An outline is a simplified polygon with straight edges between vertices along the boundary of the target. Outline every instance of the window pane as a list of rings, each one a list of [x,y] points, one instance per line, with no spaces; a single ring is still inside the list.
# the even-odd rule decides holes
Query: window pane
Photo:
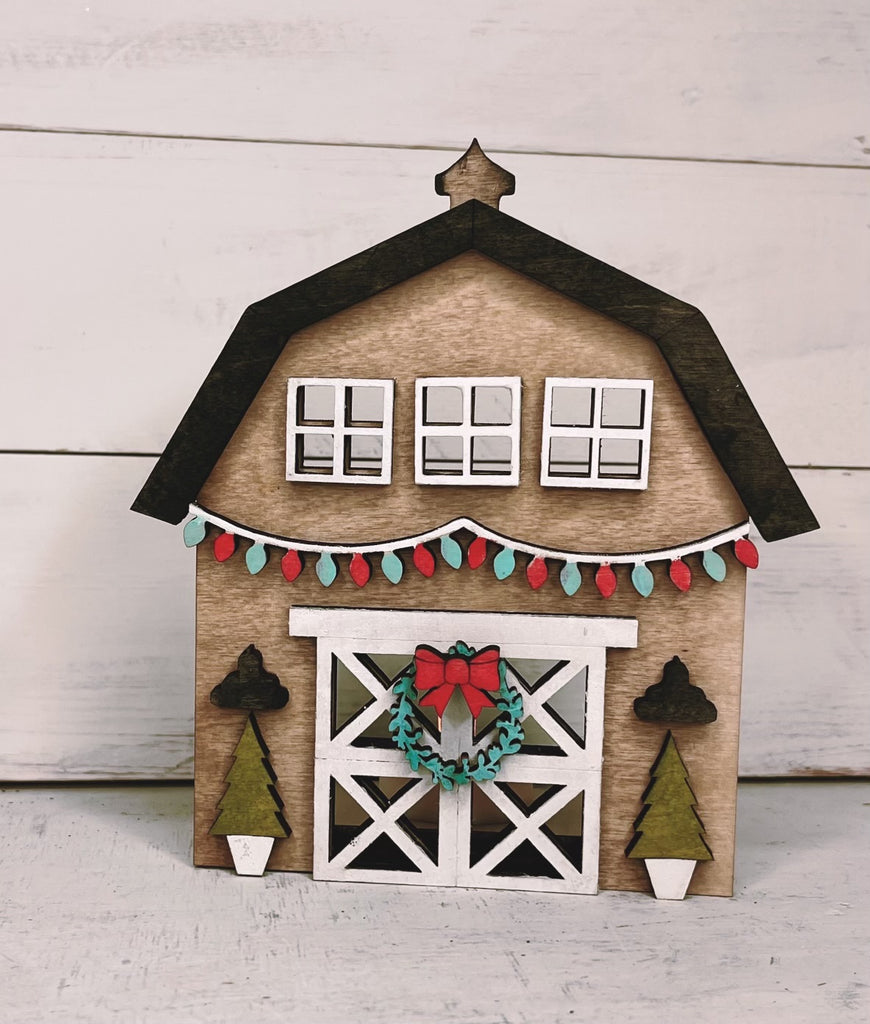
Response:
[[[591,426],[593,414],[593,389],[589,387],[577,387],[553,386],[552,393],[551,426]]]
[[[644,393],[642,389],[630,388],[603,388],[602,393],[602,410],[601,423],[603,427],[639,428],[643,426]]]
[[[599,476],[613,478],[640,478],[641,466],[641,440],[614,438],[603,438],[600,443],[599,464]]]
[[[424,412],[424,424],[445,425],[461,424],[463,420],[463,396],[460,388],[451,386],[428,386],[423,388]]]
[[[582,745],[585,744],[587,707],[588,679],[589,667],[585,667],[543,704],[545,709],[553,713],[561,725],[566,727],[575,740]]]
[[[472,438],[471,461],[471,473],[476,474],[488,474],[509,475],[511,471],[512,441],[510,437],[498,436],[480,436]]]
[[[359,435],[351,435],[345,438],[345,471],[352,474],[380,474],[382,470],[383,452],[383,439],[377,436]]]
[[[303,385],[298,388],[297,403],[297,423],[314,423],[326,425],[331,425],[334,421],[335,402],[334,389],[332,385]]]
[[[472,390],[472,422],[476,425],[510,425],[512,421],[512,394],[510,388],[502,386],[475,386]]]
[[[455,436],[428,436],[423,438],[423,472],[428,475],[458,475],[462,473],[463,463],[463,442],[461,437]]]
[[[384,419],[384,389],[380,386],[353,386],[346,389],[347,393],[346,400],[347,404],[346,415],[347,425],[366,426],[382,426]]]
[[[304,473],[333,473],[333,434],[298,434],[296,441],[296,454],[297,472]]]
[[[553,476],[589,477],[591,467],[591,439],[587,437],[552,437],[550,441],[549,464],[549,473]]]

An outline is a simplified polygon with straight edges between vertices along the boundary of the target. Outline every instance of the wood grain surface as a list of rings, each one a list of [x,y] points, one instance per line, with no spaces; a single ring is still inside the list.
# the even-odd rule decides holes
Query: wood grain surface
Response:
[[[560,550],[606,552],[661,549],[711,536],[747,520],[746,509],[713,453],[657,346],[647,337],[471,250],[297,333],[279,357],[200,491],[188,499],[253,530],[325,543],[376,543],[413,535],[467,515],[507,537]],[[580,376],[654,380],[655,391],[649,486],[639,490],[540,488],[540,476],[545,378]],[[313,377],[319,370],[327,376],[394,378],[396,387],[391,486],[334,487],[303,480],[285,481],[287,380],[291,376]],[[415,378],[422,376],[511,376],[521,380],[519,484],[513,488],[460,486],[422,488],[415,483]]]
[[[443,1024],[558,1024],[617,1020],[629,1024],[692,1024],[735,1020],[777,1024],[864,1024],[870,1011],[866,980],[869,911],[866,877],[870,785],[858,782],[744,784],[740,787],[735,898],[691,897],[673,905],[645,895],[609,892],[591,896],[315,882],[303,874],[273,873],[254,879],[190,868],[191,788],[184,786],[34,787],[0,792],[0,811],[7,831],[0,874],[3,911],[3,1018],[15,1024],[116,1024],[236,1023],[245,1019],[263,1024],[393,1024],[397,1021],[436,1020]]]
[[[700,159],[772,160],[868,166],[868,141],[864,93],[870,13],[860,0],[794,0],[785,17],[778,5],[732,0],[699,6],[691,0],[664,0],[653,8],[639,0],[624,0],[604,6],[587,0],[555,0],[532,12],[521,0],[443,0],[436,16],[415,6],[375,0],[362,7],[349,0],[326,0],[315,7],[295,1],[251,0],[242,9],[232,0],[177,0],[169,11],[138,0],[70,7],[61,0],[34,0],[15,9],[14,31],[5,33],[0,79],[6,123],[46,127],[315,141],[323,143],[450,147],[461,153],[477,133],[484,148]]]
[[[502,210],[703,309],[786,459],[822,523],[821,532],[761,548],[762,565],[750,576],[740,770],[751,775],[868,772],[868,489],[870,405],[867,398],[870,240],[865,228],[870,149],[863,81],[870,15],[858,1],[799,0],[788,9],[733,0],[716,5],[556,2],[533,14],[514,0],[447,1],[436,16],[380,0],[361,8],[347,0],[317,4],[181,0],[168,12],[138,0],[101,7],[37,0],[8,13],[0,42],[0,209],[3,219],[4,344],[0,391],[0,507],[5,575],[0,633],[7,664],[0,687],[0,776],[17,779],[189,777],[192,768],[193,562],[174,530],[125,511],[181,415],[246,305],[446,209],[432,182],[477,136],[494,160],[516,176],[516,195],[503,199]]]

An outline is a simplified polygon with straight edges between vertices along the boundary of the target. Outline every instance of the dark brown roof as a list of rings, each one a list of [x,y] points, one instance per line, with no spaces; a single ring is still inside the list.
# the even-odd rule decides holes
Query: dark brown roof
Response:
[[[756,411],[713,330],[699,310],[474,199],[463,204],[250,306],[241,318],[132,506],[134,510],[174,524],[183,519],[290,337],[302,329],[466,251],[474,250],[650,337],[658,345],[714,451],[765,541],[773,541],[818,528],[817,522]]]

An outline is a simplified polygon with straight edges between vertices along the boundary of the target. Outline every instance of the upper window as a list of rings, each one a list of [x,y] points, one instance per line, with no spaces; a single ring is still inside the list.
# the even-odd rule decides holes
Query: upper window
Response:
[[[390,484],[392,457],[393,381],[377,379],[290,378],[288,382],[286,479],[291,480],[320,480],[324,482]]]
[[[542,486],[551,486],[645,489],[647,485],[652,409],[653,382],[648,380],[569,378],[546,378],[545,390],[541,477]]]
[[[418,378],[416,385],[415,480],[419,484],[515,486],[519,480],[520,425],[520,405],[521,383],[519,377],[443,378]]]

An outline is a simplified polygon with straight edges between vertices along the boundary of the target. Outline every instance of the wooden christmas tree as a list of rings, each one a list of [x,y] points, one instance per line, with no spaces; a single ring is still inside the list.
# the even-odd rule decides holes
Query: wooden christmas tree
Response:
[[[253,712],[249,716],[241,737],[234,751],[234,762],[226,777],[227,788],[218,805],[220,812],[209,834],[227,837],[238,874],[262,874],[275,838],[286,838],[292,832],[282,813],[284,804],[276,789],[276,775],[269,761],[269,753]]]
[[[668,731],[659,755],[650,770],[651,781],[642,798],[644,807],[634,824],[635,834],[626,851],[628,858],[644,860],[657,897],[682,899],[697,861],[712,859],[712,853],[704,838],[704,826],[695,809],[697,800],[688,780],[688,772],[675,743],[672,733]]]

